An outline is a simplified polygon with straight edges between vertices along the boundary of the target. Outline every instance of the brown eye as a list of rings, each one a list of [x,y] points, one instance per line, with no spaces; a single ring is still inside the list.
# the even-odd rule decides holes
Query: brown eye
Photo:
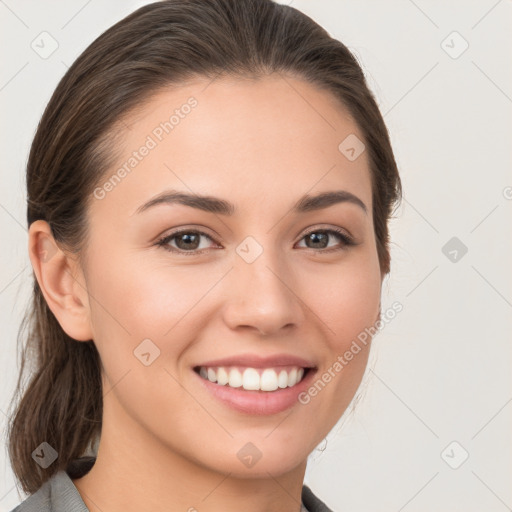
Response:
[[[199,255],[208,252],[211,247],[201,247],[201,242],[203,237],[213,242],[212,237],[202,231],[194,230],[182,230],[170,234],[160,239],[156,244],[168,251],[182,255]],[[333,251],[341,250],[351,245],[355,245],[354,241],[348,234],[343,231],[334,229],[317,229],[308,233],[301,239],[306,241],[306,248],[326,253]],[[338,245],[333,246],[329,246],[329,241],[334,238],[339,241]]]
[[[201,235],[196,233],[185,233],[183,234],[175,235],[176,243],[179,249],[196,249],[199,247]]]
[[[194,230],[184,230],[172,233],[159,240],[157,244],[158,245],[169,251],[189,255],[195,255],[206,251],[209,247],[199,250],[202,236],[212,241],[210,236],[203,232]],[[175,241],[175,247],[171,246],[171,241]]]
[[[303,238],[306,243],[306,248],[317,250],[324,252],[329,252],[332,250],[338,250],[350,245],[354,245],[352,238],[345,233],[341,231],[331,229],[327,230],[321,229],[317,229],[306,234]],[[341,246],[335,247],[328,249],[330,239],[336,238],[341,242]]]

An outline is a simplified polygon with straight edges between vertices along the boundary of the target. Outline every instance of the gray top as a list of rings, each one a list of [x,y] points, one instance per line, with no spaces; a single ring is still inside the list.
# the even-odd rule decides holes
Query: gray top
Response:
[[[72,462],[66,471],[61,470],[56,473],[47,481],[33,494],[29,496],[10,512],[89,512],[72,480],[80,477],[86,474],[91,468],[95,461],[95,457],[83,457]],[[301,512],[333,512],[320,499],[316,497],[308,486],[303,485],[302,492],[302,503]]]

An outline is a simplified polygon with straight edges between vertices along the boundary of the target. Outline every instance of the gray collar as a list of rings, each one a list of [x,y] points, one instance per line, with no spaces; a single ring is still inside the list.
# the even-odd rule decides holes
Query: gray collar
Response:
[[[72,479],[79,478],[87,473],[95,462],[95,458],[91,457],[77,459],[70,464],[67,471],[61,470],[56,473],[47,481],[33,494],[28,497],[11,512],[90,512],[73,482]],[[316,497],[308,486],[303,485],[302,494],[301,512],[333,512],[325,504]]]

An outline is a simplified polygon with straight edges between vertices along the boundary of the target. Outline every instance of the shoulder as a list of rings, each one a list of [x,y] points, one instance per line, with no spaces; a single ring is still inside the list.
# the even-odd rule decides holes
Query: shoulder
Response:
[[[34,493],[26,498],[23,502],[10,512],[89,512],[72,480],[66,471],[60,470],[55,474]]]
[[[85,471],[91,467],[91,461],[85,464],[80,461],[79,472],[76,467],[70,468],[71,478],[67,472],[62,470],[56,473],[33,494],[28,497],[20,504],[10,512],[89,512],[78,491],[74,485],[71,477],[80,476]],[[302,488],[302,501],[308,512],[335,512],[322,501],[318,498],[308,486],[304,484]]]
[[[49,512],[52,510],[51,505],[51,479],[44,483],[36,492],[29,496],[20,504],[10,512]]]
[[[318,498],[308,486],[304,484],[302,490],[302,501],[308,512],[335,512],[328,507],[325,503]]]

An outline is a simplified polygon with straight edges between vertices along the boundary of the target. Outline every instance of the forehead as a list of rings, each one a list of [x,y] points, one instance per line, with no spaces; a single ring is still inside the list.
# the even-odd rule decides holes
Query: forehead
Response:
[[[229,197],[241,210],[278,204],[290,204],[305,194],[342,188],[360,197],[370,209],[371,199],[371,182],[366,151],[353,161],[339,149],[345,140],[364,140],[360,130],[347,111],[330,91],[322,90],[302,80],[274,73],[261,79],[225,78],[214,80],[198,79],[161,90],[127,116],[120,125],[118,136],[118,161],[109,170],[100,186],[112,182],[105,197],[95,208],[129,216],[143,201],[169,187],[194,193]]]

